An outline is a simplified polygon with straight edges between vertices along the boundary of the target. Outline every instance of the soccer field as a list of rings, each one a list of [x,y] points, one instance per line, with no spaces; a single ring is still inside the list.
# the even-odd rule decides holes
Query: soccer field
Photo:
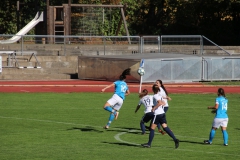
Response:
[[[227,131],[229,135],[229,146],[223,146],[222,130],[217,130],[212,146],[203,144],[203,140],[208,139],[209,134],[214,116],[206,106],[213,106],[215,102],[216,94],[169,94],[173,101],[169,101],[169,108],[167,115],[168,125],[175,135],[180,141],[180,145],[178,149],[174,149],[174,143],[168,135],[162,135],[156,132],[151,148],[143,148],[139,145],[148,141],[148,134],[142,136],[139,123],[143,113],[143,105],[136,114],[134,112],[139,100],[138,94],[132,93],[126,99],[120,111],[118,119],[113,122],[108,130],[103,129],[107,122],[109,117],[109,113],[103,109],[103,105],[112,95],[112,93],[0,93],[1,98],[0,105],[0,160],[38,160],[42,159],[57,160],[108,160],[163,159],[216,159],[220,160],[231,159],[240,159],[240,127],[239,123],[240,119],[239,115],[240,111],[239,103],[240,99],[240,94],[228,94],[226,95],[229,100],[228,108],[229,122]]]

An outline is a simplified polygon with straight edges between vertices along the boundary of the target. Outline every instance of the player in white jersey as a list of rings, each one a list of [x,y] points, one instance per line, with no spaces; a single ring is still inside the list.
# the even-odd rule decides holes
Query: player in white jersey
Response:
[[[152,95],[148,95],[148,91],[149,90],[145,89],[140,93],[139,92],[139,96],[140,100],[139,103],[136,108],[135,113],[137,113],[137,112],[142,104],[143,104],[145,108],[144,112],[144,116],[142,118],[140,122],[140,127],[142,131],[143,136],[145,133],[146,128],[144,124],[145,123],[149,122],[154,117],[154,113],[152,112],[153,102],[153,97]],[[160,124],[157,124],[158,128],[160,128]]]
[[[159,94],[159,90],[160,92],[158,85],[154,84],[152,87],[153,93],[154,91],[154,96],[153,96],[155,103],[154,102],[154,107],[152,108],[152,112],[154,112],[154,116],[153,121],[151,125],[151,131],[150,129],[149,139],[148,143],[142,144],[140,144],[144,147],[150,148],[151,146],[152,141],[154,137],[154,131],[158,123],[160,123],[165,131],[166,131],[169,136],[174,140],[175,144],[175,148],[178,148],[179,146],[179,141],[174,135],[174,134],[167,125],[167,121],[165,115],[165,113],[163,107],[165,104],[165,103],[162,99],[162,98]]]
[[[212,144],[213,139],[215,135],[216,130],[220,127],[221,127],[223,136],[224,144],[222,145],[227,146],[228,146],[228,135],[227,131],[228,119],[227,111],[228,107],[228,101],[226,98],[224,90],[221,88],[219,88],[217,94],[218,96],[215,101],[215,105],[213,106],[209,106],[208,109],[213,109],[212,112],[212,113],[216,113],[212,124],[212,128],[210,132],[209,139],[204,141],[205,144]]]
[[[171,99],[168,95],[168,93],[162,82],[162,80],[158,79],[160,80],[156,80],[155,84],[157,84],[160,90],[159,95],[160,93],[160,95],[163,99],[163,100],[165,103],[164,107],[163,105],[164,109],[163,107],[165,113],[167,113],[168,109],[169,109],[168,100],[172,100]],[[159,127],[159,132],[163,135],[167,132],[162,131]]]
[[[119,114],[119,112],[118,112],[122,106],[124,99],[125,101],[125,96],[129,95],[130,93],[129,89],[125,81],[126,79],[126,75],[130,75],[130,73],[131,69],[129,68],[125,70],[124,70],[122,74],[120,75],[119,80],[118,80],[106,87],[102,89],[102,91],[103,93],[106,89],[114,86],[115,88],[114,94],[113,95],[105,104],[103,108],[107,111],[110,112],[110,116],[108,121],[106,125],[105,127],[104,125],[104,129],[108,129],[110,125],[114,118],[114,116],[116,120],[117,119]]]

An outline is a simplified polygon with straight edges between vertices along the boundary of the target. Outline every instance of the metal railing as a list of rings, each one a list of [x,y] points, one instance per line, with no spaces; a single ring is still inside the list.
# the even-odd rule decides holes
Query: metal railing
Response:
[[[204,36],[198,35],[172,35],[150,36],[79,36],[45,35],[19,35],[21,38],[17,43],[1,44],[1,41],[7,40],[16,35],[0,35],[0,50],[16,50],[20,51],[29,50],[34,50],[39,52],[45,55],[84,55],[110,55],[145,53],[171,53],[194,54],[202,55],[207,54],[215,54],[220,53],[226,55],[232,55],[221,47]]]

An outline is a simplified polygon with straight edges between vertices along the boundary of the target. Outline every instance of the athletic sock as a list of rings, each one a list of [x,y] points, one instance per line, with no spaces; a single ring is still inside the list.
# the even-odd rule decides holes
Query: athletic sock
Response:
[[[113,113],[111,113],[109,119],[108,124],[107,122],[107,126],[111,126],[110,125],[114,118],[115,117]]]
[[[172,139],[173,137],[174,142],[176,139],[176,138],[174,134],[169,128],[170,127],[167,127],[163,128]]]
[[[226,130],[222,130],[224,142],[224,144],[228,144],[228,134]]]
[[[141,121],[140,123],[140,127],[142,131],[142,133],[145,133],[145,127],[144,122]]]
[[[107,105],[104,109],[110,112],[114,111],[113,110],[112,107],[108,106]]]
[[[209,138],[209,142],[212,143],[214,137],[216,132],[213,128],[210,132]]]
[[[148,144],[149,145],[151,146],[152,141],[154,137],[154,130],[152,129],[150,129],[149,139]]]
[[[161,126],[159,122],[157,125],[158,130],[162,129],[161,128]]]

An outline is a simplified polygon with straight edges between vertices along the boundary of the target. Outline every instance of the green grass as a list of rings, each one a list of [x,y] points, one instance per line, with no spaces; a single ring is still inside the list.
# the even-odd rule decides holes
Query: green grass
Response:
[[[208,138],[209,133],[214,115],[206,107],[214,105],[215,94],[171,94],[172,101],[169,102],[170,107],[167,116],[169,127],[180,141],[180,147],[174,150],[174,144],[171,138],[167,135],[156,134],[153,141],[151,148],[141,148],[139,144],[148,142],[148,135],[142,135],[139,126],[139,122],[143,114],[143,107],[135,114],[134,112],[139,100],[137,94],[130,94],[125,101],[123,107],[121,108],[118,120],[114,121],[108,130],[102,129],[109,117],[109,113],[102,108],[105,103],[111,96],[111,93],[71,93],[67,94],[61,93],[0,93],[1,100],[0,105],[0,160],[41,160],[45,159],[52,160],[96,160],[111,160],[160,159],[216,159],[220,160],[240,158],[240,133],[239,118],[240,108],[239,106],[240,94],[228,94],[229,104],[229,123],[228,127],[229,141],[229,146],[224,148],[223,144],[222,133],[218,129],[212,145],[203,145],[203,140]]]

